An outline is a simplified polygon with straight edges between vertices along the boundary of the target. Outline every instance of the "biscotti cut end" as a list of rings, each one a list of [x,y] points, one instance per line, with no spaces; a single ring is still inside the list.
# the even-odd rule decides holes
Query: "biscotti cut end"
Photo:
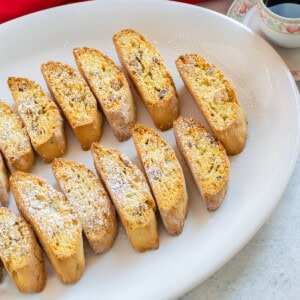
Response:
[[[84,232],[91,247],[95,253],[102,253],[108,251],[112,246],[115,240],[118,231],[118,227],[114,209],[108,196],[100,181],[93,172],[86,168],[84,165],[74,161],[60,158],[61,159],[55,159],[52,164],[52,169],[56,179],[65,195],[70,203],[77,217],[80,221]]]
[[[10,89],[20,116],[25,126],[33,146],[36,151],[46,163],[50,162],[56,157],[58,157],[64,154],[66,150],[66,141],[62,117],[61,116],[59,110],[55,104],[44,92],[40,85],[33,81],[26,78],[14,77],[9,77],[7,82]]]
[[[126,231],[133,248],[141,252],[152,249],[157,249],[159,245],[158,236],[157,223],[155,215],[156,206],[146,181],[141,171],[124,155],[116,149],[101,147],[98,143],[94,143],[91,148],[94,161],[97,172],[105,184],[106,188],[109,193],[116,208],[117,212]]]
[[[228,155],[235,155],[243,151],[246,145],[247,139],[247,117],[245,111],[241,107],[239,103],[233,103],[233,109],[235,116],[235,122],[226,130],[222,130],[220,131],[216,130],[215,133],[216,137],[221,141]],[[235,97],[237,99],[235,91],[228,89]]]
[[[22,155],[17,159],[13,160],[11,164],[10,171],[15,170],[26,172],[29,172],[32,167],[34,163],[35,158],[32,149],[30,151]],[[10,165],[9,163],[8,166]]]
[[[128,140],[131,136],[130,128],[130,124],[134,122],[136,117],[135,110],[135,106],[129,85],[125,76],[117,66],[110,58],[99,51],[98,50],[86,47],[76,48],[73,51],[74,56],[79,70],[88,83],[103,111],[117,139],[120,141]]]
[[[179,115],[179,104],[178,97],[175,85],[171,76],[167,69],[161,56],[157,50],[150,42],[146,40],[144,36],[132,29],[125,29],[113,35],[113,42],[118,55],[121,62],[127,71],[138,92],[151,116],[157,128],[164,131],[172,128],[173,122]]]
[[[14,172],[16,170],[25,171],[29,171],[32,167],[34,163],[34,153],[30,143],[30,141],[26,131],[20,118],[12,108],[7,104],[4,101],[0,100],[0,149],[3,156],[6,162],[7,167],[9,168],[10,172]]]
[[[7,271],[11,276],[20,292],[37,293],[42,291],[46,282],[46,277],[42,253],[31,228],[23,218],[7,208],[0,207],[0,229],[1,233],[0,238],[0,257]]]
[[[154,250],[159,248],[158,227],[156,217],[154,210],[150,210],[149,215],[147,217],[147,222],[145,222],[144,226],[140,224],[137,226],[133,227],[129,226],[127,230],[126,229],[130,241],[133,248],[138,251],[140,252],[144,252],[150,250]]]
[[[74,128],[74,132],[76,136],[78,141],[80,142],[81,146],[84,151],[88,151],[93,143],[99,141],[101,137],[102,133],[103,119],[102,115],[100,111],[97,111],[94,119],[93,123],[81,126]]]
[[[174,150],[152,129],[139,124],[134,124],[131,129],[134,142],[138,154],[142,162],[144,168],[159,210],[164,225],[169,234],[174,235],[178,235],[182,232],[187,211],[188,203],[188,198],[185,181],[182,169],[176,157]]]
[[[83,251],[82,230],[81,226],[68,202],[64,196],[45,181],[33,174],[21,172],[15,172],[10,178],[11,189],[15,198],[18,209],[22,215],[32,226],[56,272],[60,280],[64,283],[73,283],[79,280],[84,272],[85,264],[85,260]]]
[[[214,65],[209,63],[202,57],[197,54],[186,54],[180,56],[176,61],[176,65],[181,77],[211,128],[216,137],[221,141],[226,150],[228,155],[232,155],[240,153],[245,147],[247,136],[247,117],[239,102],[235,91],[231,83],[225,78],[223,73]]]
[[[194,178],[200,192],[201,196],[205,203],[207,210],[212,211],[218,208],[222,202],[227,190],[230,174],[230,163],[225,150],[221,143],[210,134],[207,131],[201,124],[201,123],[191,118],[187,118],[179,117],[174,123],[174,132],[178,147],[184,156],[186,161],[189,166]]]
[[[83,150],[88,150],[93,142],[99,142],[102,132],[102,114],[97,108],[97,102],[93,94],[85,81],[78,71],[66,64],[59,62],[50,61],[41,65],[41,69],[43,76],[52,95],[64,114]]]

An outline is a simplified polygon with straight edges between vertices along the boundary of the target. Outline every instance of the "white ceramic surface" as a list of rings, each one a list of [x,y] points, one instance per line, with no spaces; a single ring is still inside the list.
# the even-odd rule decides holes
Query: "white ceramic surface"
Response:
[[[113,249],[104,255],[93,255],[86,245],[87,266],[85,274],[77,284],[71,286],[61,285],[47,261],[48,282],[44,291],[37,295],[20,295],[7,274],[0,286],[0,298],[8,300],[17,299],[116,299],[161,299],[179,296],[208,277],[239,251],[263,224],[278,202],[287,184],[295,164],[299,146],[299,96],[292,76],[280,57],[265,41],[242,26],[226,17],[198,7],[170,2],[140,1],[111,1],[107,2],[88,2],[52,9],[0,25],[0,97],[12,105],[12,99],[6,84],[7,77],[12,75],[28,77],[40,83],[46,88],[39,70],[41,63],[50,60],[60,60],[75,66],[72,54],[73,47],[85,45],[98,48],[118,62],[111,40],[113,34],[123,28],[134,28],[144,34],[158,48],[175,80],[181,102],[181,114],[202,120],[202,116],[181,82],[173,61],[181,54],[187,52],[197,52],[220,67],[236,88],[240,101],[248,114],[249,134],[246,149],[239,155],[231,158],[232,173],[228,192],[220,209],[213,214],[205,211],[198,192],[185,165],[184,169],[190,198],[190,207],[184,230],[181,236],[175,238],[167,235],[160,225],[160,249],[142,254],[135,252],[130,246],[125,233],[121,229]],[[94,170],[90,153],[81,150],[72,133],[68,130],[68,153],[64,156],[84,163]],[[136,161],[136,154],[131,140],[123,143],[118,143],[106,123],[101,143],[118,148]],[[51,184],[56,185],[49,167],[39,159],[31,172],[46,178]],[[154,126],[139,98],[135,95],[138,106],[138,122]],[[175,143],[172,130],[161,134],[174,147]],[[12,197],[10,205],[14,208]]]

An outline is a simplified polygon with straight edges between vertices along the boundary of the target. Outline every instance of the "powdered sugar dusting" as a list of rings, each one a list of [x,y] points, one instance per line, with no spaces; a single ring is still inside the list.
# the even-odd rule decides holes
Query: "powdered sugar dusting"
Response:
[[[178,193],[185,189],[185,183],[182,171],[179,163],[175,155],[174,151],[155,131],[145,127],[136,125],[133,135],[134,139],[146,172],[148,178],[158,205],[159,209],[170,209],[170,205],[177,205]]]
[[[13,158],[17,155],[21,156],[23,153],[28,152],[31,148],[30,142],[21,120],[17,114],[4,102],[0,101],[0,113],[1,117],[0,128],[0,147],[1,149],[9,159]]]
[[[173,82],[161,56],[152,44],[145,40],[143,36],[136,32],[128,29],[129,30],[123,30],[115,35],[114,42],[130,76],[136,84],[147,103],[161,104],[162,101],[167,101],[174,92]]]
[[[97,50],[84,47],[85,48],[76,48],[75,53],[76,57],[80,64],[81,68],[84,72],[85,75],[88,80],[93,91],[100,101],[101,106],[105,109],[113,109],[120,106],[126,101],[125,97],[127,93],[128,86],[123,83],[127,80],[115,64],[107,57],[101,53]],[[128,109],[126,112],[128,113]]]
[[[129,159],[118,151],[117,150],[101,148],[102,154],[98,155],[96,150],[95,152],[100,162],[99,170],[104,181],[111,195],[111,197],[118,210],[121,210],[128,220],[134,220],[134,221],[142,224],[147,217],[150,210],[155,204],[145,179],[142,173],[138,168],[138,167],[131,163]]]
[[[113,210],[110,201],[106,192],[98,178],[89,170],[83,165],[76,162],[62,159],[57,159],[53,168],[55,176],[67,198],[74,210],[74,212],[81,222],[83,229],[88,239],[94,235],[98,235],[102,232],[108,229],[109,223],[108,217],[113,214]]]
[[[93,121],[97,112],[97,105],[96,100],[88,86],[78,71],[77,71],[68,65],[58,62],[49,62],[42,65],[42,71],[56,99],[71,125],[75,128],[79,124],[94,122]]]
[[[18,111],[24,123],[32,141],[33,145],[37,145],[41,144],[48,139],[51,134],[56,123],[55,118],[61,119],[58,109],[54,103],[44,92],[40,86],[33,81],[23,78],[17,78],[11,77],[8,81],[16,103],[17,105]]]
[[[224,149],[220,145],[218,141],[206,131],[199,122],[191,118],[183,118],[181,117],[175,122],[174,127],[178,144],[183,153],[184,156],[189,164],[198,184],[200,184],[204,191],[215,191],[217,190],[227,183],[230,170],[230,166],[228,158]]]
[[[5,261],[13,263],[17,263],[17,261],[24,260],[30,255],[31,242],[30,241],[31,237],[30,228],[28,224],[18,215],[6,208],[0,208],[0,229],[1,233],[0,238],[0,256],[4,262]]]
[[[176,62],[179,72],[185,81],[197,104],[204,113],[210,124],[212,124],[216,129],[221,130],[229,126],[235,119],[234,106],[236,103],[235,97],[230,82],[225,79],[223,73],[215,66],[206,62],[203,58],[196,54],[187,54],[180,57]]]
[[[78,235],[81,231],[80,226],[69,204],[63,195],[57,191],[43,180],[32,174],[27,174],[23,176],[21,175],[13,179],[16,183],[20,205],[23,209],[26,216],[31,222],[38,235],[43,235],[54,250],[59,255],[67,249],[71,249],[78,239]]]

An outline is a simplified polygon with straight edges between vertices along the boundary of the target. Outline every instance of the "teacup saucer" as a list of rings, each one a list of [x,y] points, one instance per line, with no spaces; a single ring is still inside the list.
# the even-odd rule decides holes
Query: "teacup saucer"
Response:
[[[228,11],[227,15],[232,18],[240,22],[245,25],[253,31],[257,33],[271,44],[274,49],[276,50],[286,63],[290,70],[293,76],[296,81],[300,81],[300,48],[289,49],[291,48],[283,48],[278,46],[274,44],[270,41],[268,39],[261,30],[259,24],[259,19],[258,10],[256,4],[256,0],[235,0],[232,4]]]

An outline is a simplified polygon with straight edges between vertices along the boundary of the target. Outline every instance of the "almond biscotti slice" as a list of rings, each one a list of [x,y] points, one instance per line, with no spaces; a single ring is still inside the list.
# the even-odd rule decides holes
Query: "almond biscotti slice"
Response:
[[[8,193],[9,187],[9,183],[7,171],[1,153],[0,154],[0,207],[1,205],[6,207],[8,205],[9,197]]]
[[[96,175],[82,164],[71,160],[59,158],[54,160],[52,164],[52,170],[59,185],[81,223],[84,232],[91,247],[95,253],[102,253],[110,249],[116,237],[118,229],[114,208],[102,184]]]
[[[53,159],[64,154],[66,150],[66,142],[63,121],[58,108],[55,104],[44,92],[40,85],[33,81],[26,78],[14,77],[8,77],[8,84],[20,116],[25,126],[33,147],[36,151],[46,163],[52,162]]]
[[[77,65],[81,73],[88,83],[99,103],[114,133],[118,140],[121,141],[127,140],[131,137],[130,124],[135,122],[135,106],[129,85],[125,76],[112,60],[98,50],[86,47],[74,48],[73,52]]]
[[[0,100],[0,150],[11,173],[16,170],[25,171],[29,171],[33,165],[34,161],[34,153],[30,143],[30,140],[24,127],[22,121],[15,111],[7,104],[3,101]]]
[[[191,118],[187,118],[179,117],[174,123],[174,132],[178,147],[184,156],[186,161],[189,166],[199,190],[202,198],[206,205],[207,210],[212,211],[217,209],[221,204],[226,193],[230,175],[230,163],[225,150],[221,143],[208,133],[204,127],[197,121]]]
[[[178,235],[182,232],[187,211],[188,203],[188,198],[185,181],[182,169],[171,146],[166,143],[159,135],[157,132],[145,126],[138,124],[134,124],[131,129],[134,142],[137,152],[141,160],[157,204],[164,225],[169,234],[174,235]]]
[[[85,261],[83,248],[82,231],[81,226],[69,203],[62,193],[57,191],[45,181],[33,174],[21,172],[15,172],[10,178],[11,189],[14,195],[18,209],[23,216],[31,225],[55,270],[62,283],[73,283],[79,280],[84,271],[85,265]]]
[[[179,104],[177,92],[172,78],[166,67],[162,58],[156,48],[139,33],[130,29],[124,29],[114,35],[113,40],[115,48],[121,62],[127,71],[137,90],[152,118],[157,128],[164,131],[171,128],[175,119],[179,116]]]
[[[246,115],[239,102],[231,83],[226,79],[221,71],[214,65],[210,64],[203,58],[197,54],[186,54],[180,56],[176,61],[177,68],[184,82],[208,123],[216,137],[221,141],[226,150],[228,155],[235,155],[242,151],[245,147],[247,135],[247,120]]]
[[[107,189],[116,208],[117,212],[126,231],[133,248],[141,252],[152,249],[157,249],[159,246],[157,222],[155,212],[156,207],[145,178],[137,166],[130,162],[128,158],[115,149],[101,147],[98,143],[94,143],[91,148],[92,153],[96,169],[99,175],[105,184]]]
[[[7,271],[11,276],[20,292],[38,293],[42,291],[46,282],[46,275],[45,273],[42,252],[37,242],[34,234],[30,226],[20,215],[16,214],[8,208],[0,207],[0,257]]]
[[[50,61],[41,65],[41,70],[50,92],[60,107],[64,114],[83,150],[88,150],[93,142],[99,141],[102,133],[102,116],[100,112],[97,108],[97,102],[90,89],[78,71],[66,64],[59,62]]]

